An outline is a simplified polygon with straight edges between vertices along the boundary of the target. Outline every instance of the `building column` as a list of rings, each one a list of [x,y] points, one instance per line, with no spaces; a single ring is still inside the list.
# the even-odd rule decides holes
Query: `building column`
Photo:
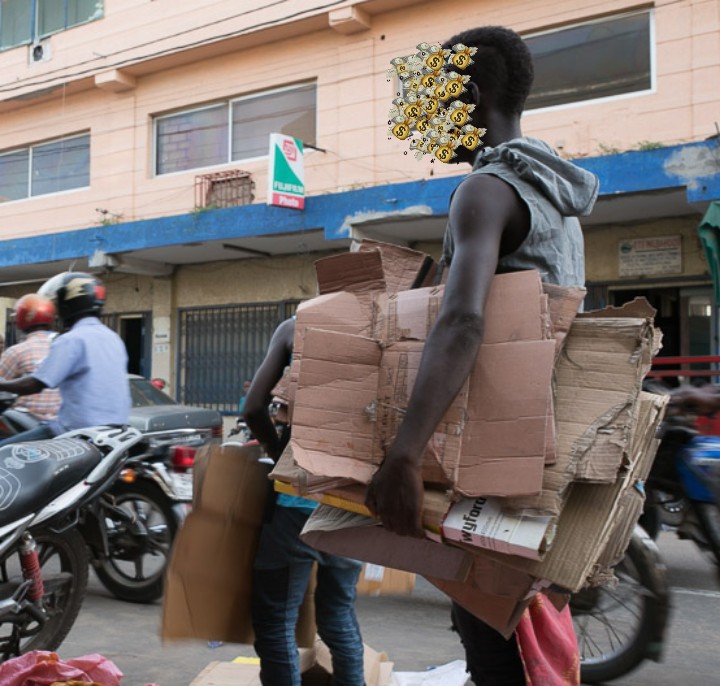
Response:
[[[156,277],[153,281],[152,339],[151,366],[153,378],[163,378],[168,384],[165,390],[169,395],[174,396],[174,390],[172,343],[172,303],[173,283],[172,278]]]

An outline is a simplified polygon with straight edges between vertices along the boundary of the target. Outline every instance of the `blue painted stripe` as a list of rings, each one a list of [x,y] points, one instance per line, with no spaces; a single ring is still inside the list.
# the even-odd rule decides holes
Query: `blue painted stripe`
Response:
[[[74,259],[91,255],[98,248],[110,254],[200,241],[225,240],[322,230],[329,242],[348,237],[348,218],[364,219],[416,209],[421,215],[446,216],[450,194],[464,175],[391,184],[306,198],[305,211],[298,211],[258,204],[122,223],[108,226],[97,226],[55,234],[0,241],[0,267]],[[720,198],[720,169],[705,176],[690,177],[682,162],[705,157],[710,162],[700,169],[710,169],[712,160],[720,159],[720,141],[711,140],[695,143],[574,160],[579,165],[600,177],[600,197],[675,188],[686,188],[689,203]]]
[[[709,200],[720,196],[712,196],[720,183],[720,141],[712,140],[666,147],[651,150],[633,151],[611,155],[589,158],[582,158],[574,160],[577,165],[599,176],[601,196],[687,187],[689,201],[693,202],[690,197]],[[694,177],[682,172],[682,158],[695,159],[703,155],[718,160],[715,172],[707,175]],[[707,198],[698,196],[698,192],[709,195]]]

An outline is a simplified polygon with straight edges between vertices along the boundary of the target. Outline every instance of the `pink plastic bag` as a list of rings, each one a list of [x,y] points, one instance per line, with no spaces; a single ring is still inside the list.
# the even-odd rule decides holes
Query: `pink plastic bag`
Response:
[[[543,596],[538,594],[534,598],[519,623],[515,633],[525,669],[528,686],[580,686],[580,657],[571,615],[567,606],[560,612]]]
[[[45,651],[33,651],[0,664],[0,685],[5,686],[49,686],[55,682],[76,681],[102,684],[102,686],[119,686],[123,674],[112,661],[98,654],[92,654],[66,660],[61,660],[56,653]]]

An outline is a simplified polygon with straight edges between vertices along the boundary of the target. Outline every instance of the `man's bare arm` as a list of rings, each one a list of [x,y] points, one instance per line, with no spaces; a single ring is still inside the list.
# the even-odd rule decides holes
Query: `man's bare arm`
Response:
[[[39,393],[46,388],[46,385],[33,376],[26,376],[15,380],[9,381],[0,380],[0,391],[13,393],[21,396]]]
[[[427,338],[418,373],[403,422],[383,464],[372,480],[366,501],[370,509],[381,518],[385,527],[401,535],[423,536],[421,523],[423,488],[421,470],[423,452],[436,427],[470,374],[483,338],[485,303],[497,265],[504,232],[509,225],[524,223],[517,218],[526,219],[526,209],[512,188],[503,181],[488,175],[478,175],[465,180],[454,196],[450,211],[450,219],[455,247],[439,317]]]
[[[255,375],[247,392],[244,408],[245,421],[254,436],[263,446],[271,458],[275,459],[279,457],[280,444],[275,426],[270,417],[268,407],[272,399],[271,391],[281,377],[285,368],[289,363],[291,358],[295,325],[295,319],[289,319],[279,325],[272,337],[265,357]]]

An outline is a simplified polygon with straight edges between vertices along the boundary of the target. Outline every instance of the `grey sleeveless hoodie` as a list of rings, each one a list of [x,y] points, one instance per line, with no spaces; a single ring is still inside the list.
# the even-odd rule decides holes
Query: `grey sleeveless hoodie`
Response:
[[[599,182],[595,175],[559,157],[548,144],[534,138],[522,137],[505,142],[494,148],[485,148],[477,156],[471,174],[492,174],[510,184],[526,204],[530,213],[531,229],[523,244],[514,252],[499,259],[497,272],[537,269],[543,281],[563,285],[584,285],[584,253],[582,232],[577,217],[589,215],[597,198]],[[449,265],[453,250],[452,228],[448,222],[443,245],[443,264]]]

